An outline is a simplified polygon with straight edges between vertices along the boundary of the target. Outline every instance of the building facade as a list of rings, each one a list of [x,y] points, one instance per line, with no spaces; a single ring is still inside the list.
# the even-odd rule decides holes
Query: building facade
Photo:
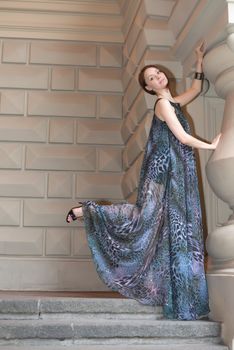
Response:
[[[116,203],[125,201],[134,202],[136,197],[139,173],[152,115],[154,99],[141,91],[137,81],[139,69],[146,64],[153,63],[166,67],[172,83],[178,93],[190,85],[194,73],[195,59],[194,48],[204,39],[208,54],[204,69],[210,81],[210,88],[204,83],[202,95],[185,108],[195,134],[210,140],[221,130],[226,96],[217,90],[215,71],[220,64],[232,73],[233,66],[224,59],[231,54],[234,17],[233,0],[75,0],[19,1],[9,0],[0,2],[0,94],[0,198],[0,290],[77,290],[82,291],[107,290],[96,274],[87,244],[83,224],[75,222],[68,226],[65,221],[66,212],[81,199],[107,200]],[[208,183],[205,170],[211,152],[203,150],[197,154],[199,162],[199,177],[204,220],[205,238],[214,232],[217,226],[225,223],[232,212],[228,205],[216,196]],[[209,281],[210,285],[218,283],[219,270],[231,279],[227,282],[233,284],[234,255],[222,258],[224,265],[217,267],[212,238],[207,249],[212,258],[208,264]],[[216,48],[227,41],[230,52],[222,51],[215,56]],[[232,230],[231,247],[233,243],[233,231]],[[228,332],[228,342],[232,338]],[[226,84],[225,76],[221,83]]]

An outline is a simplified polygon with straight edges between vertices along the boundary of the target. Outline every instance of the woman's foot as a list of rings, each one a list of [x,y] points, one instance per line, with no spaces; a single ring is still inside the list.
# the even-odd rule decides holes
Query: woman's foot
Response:
[[[68,212],[68,213],[66,217],[66,222],[68,222],[69,223],[78,219],[81,219],[83,216],[83,212],[82,205],[78,205],[80,206],[74,207]]]

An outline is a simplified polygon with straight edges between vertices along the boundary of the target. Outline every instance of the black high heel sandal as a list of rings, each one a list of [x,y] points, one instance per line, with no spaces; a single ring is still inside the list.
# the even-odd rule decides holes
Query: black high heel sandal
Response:
[[[82,207],[82,204],[81,204],[77,206],[72,208],[71,209],[68,213],[66,217],[66,221],[67,223],[71,223],[71,222],[76,220],[79,219],[83,218],[83,214],[76,216],[73,211],[73,209],[77,209]],[[69,221],[68,218],[71,217],[72,221]]]

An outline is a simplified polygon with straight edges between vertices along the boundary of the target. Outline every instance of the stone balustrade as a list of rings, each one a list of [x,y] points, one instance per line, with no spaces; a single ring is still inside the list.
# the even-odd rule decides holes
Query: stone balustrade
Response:
[[[222,125],[221,130],[222,136],[219,144],[217,148],[210,158],[206,168],[208,180],[215,194],[230,206],[229,207],[233,212],[234,206],[234,188],[233,184],[234,172],[234,54],[233,35],[227,37],[226,42],[222,42],[209,50],[205,57],[204,64],[204,69],[206,75],[214,85],[216,93],[225,100],[225,105]],[[234,335],[234,320],[232,311],[234,306],[233,290],[234,286],[234,214],[232,213],[223,224],[219,226],[208,235],[207,244],[207,248],[209,256],[208,271],[208,276],[211,310],[211,314],[213,319],[224,322],[223,337],[232,350]]]

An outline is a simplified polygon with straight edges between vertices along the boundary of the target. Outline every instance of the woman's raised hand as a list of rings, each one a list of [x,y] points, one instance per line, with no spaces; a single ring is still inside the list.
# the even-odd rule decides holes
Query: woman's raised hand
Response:
[[[202,61],[204,54],[204,52],[205,44],[203,40],[195,50],[195,52],[197,56],[197,60],[200,61],[198,60]]]

